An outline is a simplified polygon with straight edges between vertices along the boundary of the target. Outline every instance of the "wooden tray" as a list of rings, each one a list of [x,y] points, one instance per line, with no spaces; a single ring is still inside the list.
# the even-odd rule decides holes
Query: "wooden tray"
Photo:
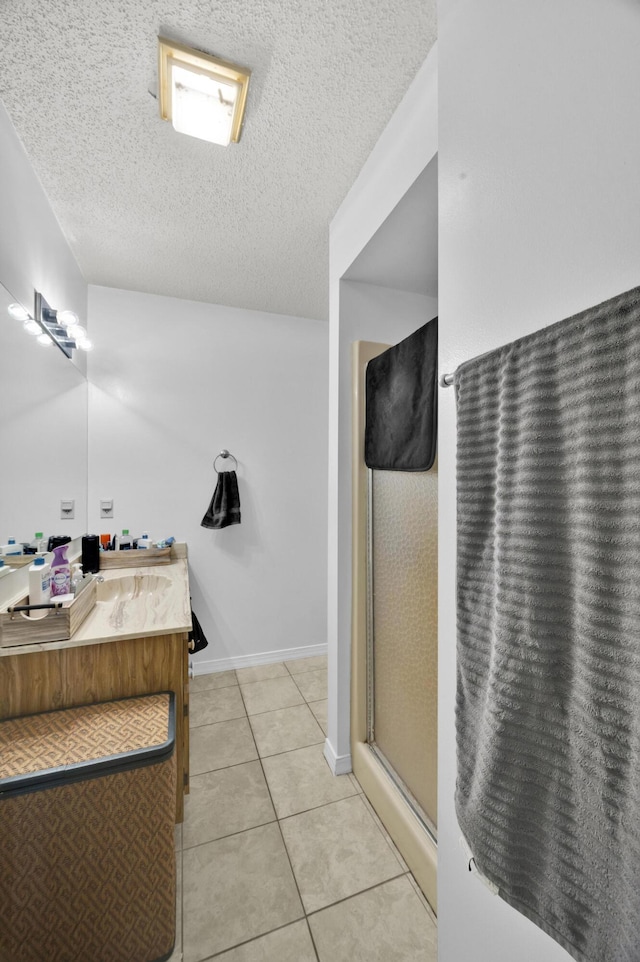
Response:
[[[21,567],[32,564],[35,559],[36,555],[0,555],[6,566],[9,566],[14,568]]]
[[[7,647],[64,640],[70,639],[96,604],[96,580],[92,578],[90,583],[81,591],[68,607],[48,610],[44,618],[31,619],[27,613],[17,612],[10,613],[6,611],[0,612],[0,647]],[[28,594],[15,602],[16,606],[28,604]]]
[[[163,548],[130,549],[100,552],[99,559],[99,566],[101,570],[109,568],[127,568],[171,563],[171,546]]]

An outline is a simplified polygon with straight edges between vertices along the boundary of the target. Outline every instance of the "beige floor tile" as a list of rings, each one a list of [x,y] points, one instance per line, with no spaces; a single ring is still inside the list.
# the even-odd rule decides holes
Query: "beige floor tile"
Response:
[[[314,716],[305,704],[250,716],[250,721],[260,756],[265,757],[324,742],[324,735]]]
[[[294,675],[318,669],[327,669],[327,656],[323,655],[286,661],[284,663],[291,674]]]
[[[325,735],[327,734],[327,710],[328,702],[326,698],[322,700],[309,702],[308,706],[313,713],[317,720]]]
[[[353,784],[348,776],[333,776],[324,758],[322,745],[316,745],[265,758],[262,762],[278,817],[282,818],[356,794]]]
[[[175,826],[175,831],[174,835],[175,839],[175,848],[177,853],[181,852],[182,846],[182,823],[177,823]]]
[[[183,831],[183,845],[184,849],[265,824],[275,820],[275,814],[260,762],[254,761],[191,778],[190,794],[185,797],[185,809]]]
[[[327,698],[327,670],[320,669],[304,673],[299,675],[295,675],[294,679],[296,684],[307,702],[313,702]]]
[[[306,921],[299,921],[217,956],[215,962],[317,962],[315,953]]]
[[[241,685],[242,694],[245,702],[247,713],[251,715],[293,706],[304,703],[304,699],[291,677],[288,676]]]
[[[274,663],[272,664],[254,666],[237,670],[237,675],[239,683],[244,684],[286,676],[288,673],[284,663]]]
[[[371,818],[360,796],[354,796],[281,821],[282,831],[306,911],[313,912],[401,874],[403,869],[390,847]],[[348,952],[343,958],[350,959]]]
[[[396,959],[405,962],[437,962],[437,935],[435,926],[420,902],[406,877],[400,877],[324,910],[310,917],[309,921],[321,962],[335,962],[342,959],[352,962],[389,962]]]
[[[349,776],[352,782],[357,793],[363,793],[362,787],[353,773],[349,773]]]
[[[250,726],[247,717],[240,718],[199,727],[190,730],[190,774],[195,775],[254,760],[258,756]]]
[[[303,917],[303,911],[278,825],[274,823],[183,851],[183,941],[185,962],[197,962]]]
[[[224,688],[233,686],[238,684],[235,670],[229,670],[230,671],[214,672],[205,674],[197,675],[189,681],[189,687],[192,694],[198,692],[220,688]]]
[[[200,692],[191,695],[189,711],[191,729],[201,726],[244,716],[245,712],[240,690],[237,686],[229,687]]]

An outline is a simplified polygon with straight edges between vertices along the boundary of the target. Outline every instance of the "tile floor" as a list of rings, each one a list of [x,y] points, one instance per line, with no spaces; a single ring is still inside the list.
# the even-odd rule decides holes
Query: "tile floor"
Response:
[[[323,757],[326,726],[326,658],[318,657],[195,677],[191,684],[191,792],[186,798],[184,824],[176,828],[178,875],[178,936],[171,962],[349,962],[436,962],[436,921],[404,862],[352,775],[333,777]]]

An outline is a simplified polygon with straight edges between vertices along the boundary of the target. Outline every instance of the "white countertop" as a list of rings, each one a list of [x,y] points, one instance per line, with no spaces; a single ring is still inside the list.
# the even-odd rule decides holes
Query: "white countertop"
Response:
[[[187,559],[183,556],[168,564],[104,569],[99,572],[105,583],[98,585],[98,601],[88,616],[72,637],[67,640],[0,648],[0,656],[69,648],[110,642],[118,640],[187,632],[191,630],[191,613]],[[116,584],[109,588],[109,583],[121,581],[124,592],[121,598]]]

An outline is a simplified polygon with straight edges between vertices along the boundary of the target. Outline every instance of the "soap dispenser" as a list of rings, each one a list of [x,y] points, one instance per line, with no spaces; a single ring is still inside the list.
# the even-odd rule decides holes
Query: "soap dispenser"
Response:
[[[82,582],[84,578],[82,563],[78,562],[73,564],[73,571],[71,577],[71,589],[75,594],[79,586]]]

